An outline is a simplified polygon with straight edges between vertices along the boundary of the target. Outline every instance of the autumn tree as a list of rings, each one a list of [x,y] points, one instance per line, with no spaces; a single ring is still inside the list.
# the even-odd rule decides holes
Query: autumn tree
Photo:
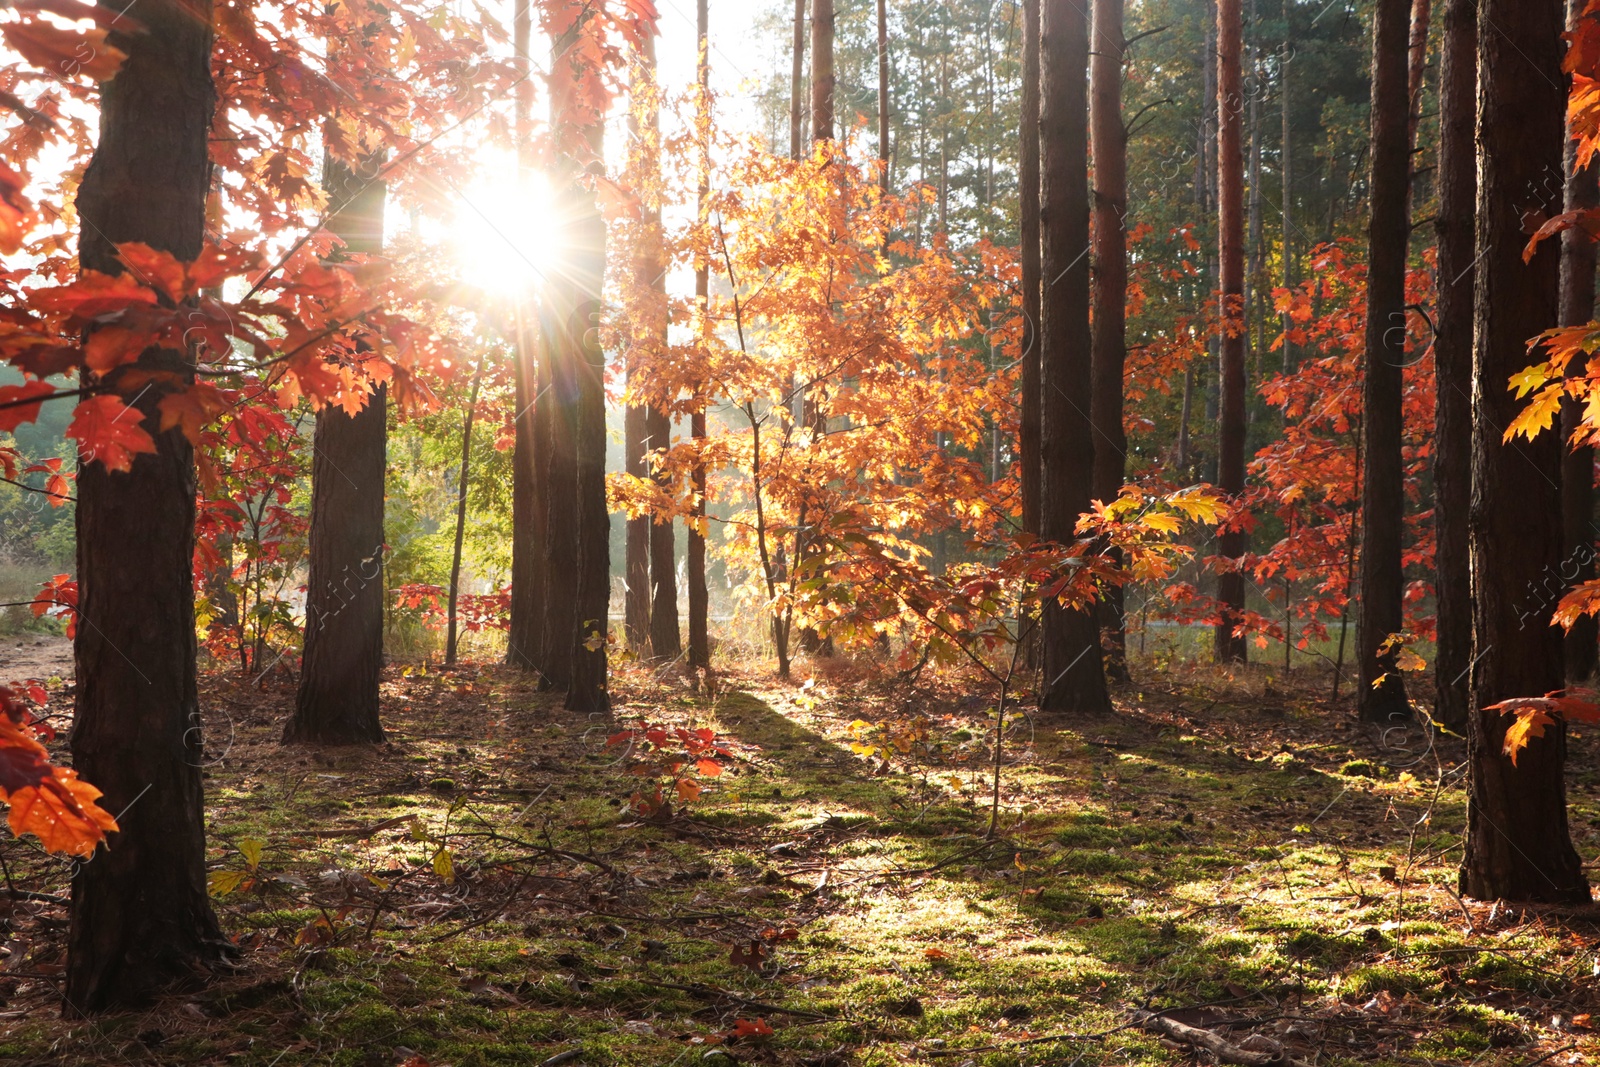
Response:
[[[1106,503],[1116,499],[1124,483],[1127,441],[1123,418],[1123,381],[1126,356],[1127,236],[1126,128],[1122,116],[1122,70],[1126,48],[1123,30],[1123,0],[1095,0],[1092,13],[1094,45],[1091,53],[1090,120],[1094,167],[1093,214],[1093,336],[1091,413],[1094,432],[1094,498]],[[1111,676],[1127,680],[1124,598],[1120,584],[1106,589],[1100,605],[1100,624],[1107,636],[1106,670]]]
[[[1542,582],[1562,566],[1561,441],[1549,432],[1527,440],[1503,440],[1520,407],[1506,383],[1528,364],[1528,340],[1557,324],[1560,251],[1555,241],[1540,242],[1524,262],[1527,216],[1560,214],[1561,183],[1544,180],[1561,172],[1566,93],[1562,62],[1563,0],[1483,0],[1478,12],[1486,32],[1479,34],[1476,132],[1478,164],[1470,538],[1474,650],[1468,739],[1470,768],[1468,818],[1461,878],[1462,894],[1480,899],[1588,902],[1589,887],[1568,831],[1564,775],[1565,733],[1556,722],[1513,763],[1504,752],[1508,721],[1494,705],[1511,698],[1535,696],[1564,687],[1562,634],[1548,625],[1550,606],[1540,601]]]
[[[1039,448],[1041,425],[1039,322],[1041,313],[1040,160],[1039,114],[1040,110],[1040,0],[1023,0],[1021,7],[1021,108],[1018,159],[1018,213],[1022,332],[1018,430],[1022,530],[1038,536],[1041,465]]]
[[[81,454],[77,509],[76,691],[72,751],[74,768],[103,791],[105,807],[119,814],[120,832],[73,876],[64,1000],[69,1015],[144,1005],[168,986],[196,983],[233,953],[212,911],[206,885],[200,711],[197,693],[193,561],[196,485],[192,445],[182,430],[161,417],[161,398],[193,382],[196,356],[181,343],[157,345],[92,381],[101,391],[78,418],[116,418],[148,435],[131,456],[112,436]],[[209,0],[151,0],[137,12],[142,32],[116,32],[108,42],[128,56],[120,71],[100,88],[100,138],[77,195],[80,269],[109,277],[126,276],[116,244],[136,241],[186,262],[201,256],[211,169],[207,149],[215,98],[211,69],[212,15]]]
[[[1361,573],[1357,634],[1359,712],[1362,719],[1381,722],[1410,716],[1403,678],[1395,663],[1399,644],[1389,636],[1402,631],[1402,557],[1405,506],[1403,476],[1401,399],[1406,337],[1405,267],[1409,240],[1408,191],[1410,180],[1408,62],[1409,0],[1379,0],[1374,9],[1371,79],[1368,264],[1364,391]]]
[[[1474,227],[1477,181],[1475,135],[1477,64],[1476,0],[1446,0],[1442,18],[1437,173],[1438,206],[1435,222],[1437,246],[1434,357],[1436,388],[1434,463],[1435,590],[1436,594],[1435,719],[1458,730],[1467,726],[1472,635],[1472,617],[1467,524],[1471,497],[1473,305],[1475,266]]]
[[[691,435],[697,450],[691,476],[692,505],[687,519],[686,574],[688,609],[688,634],[687,665],[691,671],[710,670],[709,625],[709,593],[706,574],[708,467],[699,452],[708,437],[706,397],[697,394],[691,413]],[[709,25],[708,0],[697,0],[697,81],[695,121],[696,221],[704,224],[708,191],[710,107],[709,72]],[[695,285],[695,323],[701,333],[709,327],[709,265],[704,251],[693,262]],[[802,60],[804,0],[796,0],[795,55],[795,124],[790,158],[799,157],[798,83]]]
[[[1246,415],[1244,287],[1244,162],[1242,136],[1244,98],[1241,69],[1242,33],[1240,0],[1217,0],[1217,172],[1221,319],[1218,484],[1223,491],[1236,496],[1244,491]],[[1219,537],[1220,573],[1218,581],[1219,620],[1215,633],[1217,661],[1224,663],[1244,662],[1248,647],[1241,629],[1245,604],[1246,578],[1239,564],[1247,548],[1247,531],[1235,522],[1224,527]]]
[[[339,403],[324,405],[317,414],[314,447],[305,637],[296,707],[283,732],[284,742],[334,745],[381,742],[385,737],[379,716],[379,685],[383,662],[384,580],[384,508],[387,437],[387,387],[380,382],[368,393],[349,389]],[[329,153],[324,162],[324,183],[330,200],[325,229],[341,240],[345,254],[376,255],[382,252],[386,187],[380,178],[382,153],[368,150],[355,165]]]
[[[1096,450],[1090,413],[1092,372],[1090,310],[1087,66],[1090,57],[1087,9],[1072,0],[1042,0],[1040,27],[1040,214],[1042,279],[1040,342],[1041,443],[1040,537],[1063,545],[1075,542],[1078,518],[1090,508]],[[1039,698],[1041,710],[1098,712],[1110,709],[1097,620],[1092,610],[1047,600],[1043,607],[1041,642],[1043,683]]]

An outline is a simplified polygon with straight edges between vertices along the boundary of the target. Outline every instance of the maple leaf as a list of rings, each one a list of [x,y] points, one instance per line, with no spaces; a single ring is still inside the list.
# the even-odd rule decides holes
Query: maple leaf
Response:
[[[71,79],[83,74],[98,82],[104,82],[113,79],[127,57],[125,53],[107,43],[107,31],[98,27],[84,30],[62,28],[38,19],[0,26],[0,33],[11,46],[34,66],[60,77]]]
[[[743,1038],[750,1037],[767,1036],[774,1033],[773,1028],[765,1022],[764,1018],[758,1018],[753,1021],[741,1018],[737,1020],[729,1032],[729,1036]]]
[[[0,386],[0,432],[11,432],[22,424],[38,419],[43,398],[54,394],[55,388],[47,382],[33,381],[18,385]],[[40,397],[40,402],[30,403],[18,403]]]
[[[127,242],[116,245],[118,256],[139,278],[159,291],[175,304],[181,302],[190,295],[190,290],[185,265],[168,251],[156,249],[141,242]]]
[[[1566,391],[1564,382],[1556,381],[1545,386],[1536,393],[1533,398],[1516,416],[1503,434],[1503,442],[1509,442],[1519,435],[1531,440],[1539,434],[1552,426],[1560,410],[1562,399]]]
[[[26,178],[0,160],[0,254],[14,254],[20,248],[31,218],[31,205],[21,192],[26,186]]]
[[[115,276],[86,269],[73,281],[65,285],[33,291],[30,295],[34,306],[45,311],[66,313],[72,318],[86,321],[111,312],[120,311],[136,305],[154,305],[159,301],[156,292],[140,283],[134,276],[124,273]]]
[[[79,404],[64,435],[78,442],[80,460],[85,464],[99,460],[108,470],[125,472],[130,469],[135,455],[140,453],[155,454],[155,442],[140,424],[143,417],[139,411],[126,405],[117,396],[101,395],[87,399]]]
[[[1558,721],[1600,723],[1600,704],[1580,698],[1560,695],[1562,691],[1557,690],[1540,697],[1513,698],[1488,706],[1485,710],[1496,711],[1517,716],[1515,720],[1506,730],[1503,751],[1516,765],[1518,753],[1533,739],[1542,737],[1546,729]]]
[[[180,392],[168,394],[161,399],[159,406],[161,414],[160,427],[163,432],[180,425],[185,437],[193,444],[200,444],[203,427],[229,408],[228,397],[215,387],[203,382],[196,382]]]

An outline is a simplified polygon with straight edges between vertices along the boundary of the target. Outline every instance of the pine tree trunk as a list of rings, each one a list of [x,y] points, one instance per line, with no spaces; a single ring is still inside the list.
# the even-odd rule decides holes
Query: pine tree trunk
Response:
[[[1090,507],[1096,451],[1091,420],[1092,370],[1090,312],[1088,146],[1086,80],[1089,52],[1087,9],[1075,0],[1042,0],[1040,30],[1041,97],[1040,101],[1041,237],[1042,277],[1049,279],[1041,298],[1041,538],[1065,545],[1074,544],[1076,519]],[[1041,710],[1094,712],[1110,710],[1097,621],[1093,610],[1069,609],[1052,600],[1043,606],[1041,643],[1043,678],[1039,701]]]
[[[1094,167],[1092,397],[1091,417],[1095,431],[1093,497],[1107,503],[1117,498],[1125,478],[1126,436],[1123,415],[1126,301],[1127,137],[1122,115],[1122,66],[1124,58],[1123,0],[1094,0],[1090,85],[1090,120]],[[1098,612],[1106,649],[1105,662],[1107,674],[1118,680],[1127,680],[1125,605],[1123,587],[1112,585],[1104,590]]]
[[[801,159],[806,141],[805,132],[805,92],[806,0],[795,0],[793,29],[790,112],[790,159]],[[701,32],[700,37],[702,54],[705,49],[705,33]]]
[[[382,742],[384,735],[379,716],[379,687],[383,661],[384,584],[383,573],[387,426],[386,387],[379,386],[355,416],[330,403],[317,412],[314,445],[305,631],[301,673],[295,711],[282,732],[284,743],[339,745]],[[341,238],[348,253],[376,254],[382,251],[386,188],[372,178],[381,163],[377,156],[363,160],[360,173],[331,155],[324,161],[324,184],[334,212],[326,228]]]
[[[1040,0],[1022,0],[1022,70],[1019,169],[1020,283],[1022,287],[1022,360],[1018,450],[1021,464],[1022,530],[1035,535],[1039,534],[1040,464],[1040,366],[1039,333],[1041,289],[1039,202],[1039,119],[1040,95],[1039,20]]]
[[[812,54],[811,89],[812,141],[832,140],[836,136],[835,121],[835,60],[834,56],[835,16],[833,0],[813,0],[812,9],[811,42]]]
[[[463,428],[461,462],[459,467],[457,509],[450,580],[448,589],[446,663],[453,666],[458,660],[458,606],[470,477],[470,462],[474,423],[484,361],[480,358],[474,371],[470,388]]]
[[[1362,434],[1363,460],[1361,555],[1357,622],[1358,710],[1363,721],[1379,722],[1409,718],[1410,709],[1397,660],[1398,648],[1390,646],[1389,636],[1403,630],[1403,536],[1405,511],[1402,401],[1406,335],[1405,274],[1409,229],[1407,204],[1410,173],[1408,136],[1409,112],[1407,73],[1409,0],[1380,0],[1375,4],[1371,76],[1368,265]]]
[[[880,178],[880,187],[886,195],[890,188],[890,136],[891,120],[890,77],[887,0],[877,0],[878,84],[878,154],[881,167]]]
[[[1217,0],[1218,201],[1221,315],[1218,471],[1218,486],[1232,497],[1244,491],[1246,415],[1244,292],[1243,107],[1241,68],[1242,34],[1240,0]],[[1245,576],[1237,567],[1247,548],[1247,537],[1243,530],[1229,528],[1219,535],[1219,552],[1228,567],[1219,577],[1218,598],[1222,616],[1215,633],[1216,656],[1219,663],[1243,663],[1247,657],[1247,642],[1236,630],[1242,623],[1245,603]]]
[[[692,474],[692,489],[695,500],[687,535],[686,568],[689,626],[688,666],[691,671],[710,669],[709,646],[709,597],[706,572],[706,513],[707,474],[704,462],[696,462]],[[700,106],[709,108],[708,0],[697,0],[698,77]],[[696,264],[695,278],[697,306],[703,315],[708,307],[709,291],[709,266],[703,261]],[[707,438],[707,420],[703,402],[691,415],[691,434],[697,448],[703,447]],[[796,82],[798,86],[803,39],[804,0],[796,0]],[[697,216],[703,217],[709,189],[705,167],[702,161],[697,197]],[[792,154],[798,158],[798,141]],[[799,95],[796,87],[795,96],[797,111]]]
[[[544,657],[542,644],[545,571],[544,507],[538,473],[543,460],[538,440],[538,422],[535,411],[539,377],[535,356],[537,341],[526,302],[518,299],[515,309],[514,381],[513,450],[511,599],[506,664],[524,670],[536,670]],[[523,175],[527,162],[532,82],[526,78],[515,88],[514,105],[518,176]],[[528,0],[516,0],[513,9],[513,61],[520,72],[527,73],[532,10]]]
[[[1287,289],[1295,284],[1294,254],[1292,120],[1289,67],[1293,53],[1292,16],[1292,0],[1283,0],[1284,36],[1279,69],[1279,87],[1281,119],[1280,148],[1281,216],[1282,286]],[[1286,311],[1282,319],[1284,335],[1282,347],[1282,369],[1286,376],[1294,371],[1295,349],[1287,335],[1293,324]]]
[[[668,661],[676,660],[682,652],[677,596],[675,526],[669,514],[664,521],[652,521],[650,527],[650,576],[651,608],[649,624],[652,655],[658,659]],[[649,412],[648,429],[648,447],[653,450],[670,448],[671,443],[671,419],[664,411],[653,409]],[[662,320],[660,342],[664,349],[666,341],[666,322]],[[663,485],[667,484],[665,478],[657,478]],[[659,276],[664,283],[664,271]]]
[[[625,558],[624,631],[628,647],[639,655],[649,655],[651,596],[651,514],[643,513],[626,520]],[[624,473],[641,480],[648,476],[645,455],[649,433],[649,415],[643,403],[630,403],[624,409]],[[638,354],[630,352],[628,372],[630,380],[638,375]]]
[[[1469,804],[1460,891],[1477,899],[1588,902],[1590,891],[1568,832],[1564,773],[1565,729],[1557,723],[1523,750],[1515,766],[1502,752],[1507,719],[1489,706],[1508,698],[1539,695],[1564,686],[1562,634],[1549,625],[1552,605],[1542,598],[1541,582],[1560,567],[1562,544],[1559,477],[1562,444],[1555,433],[1504,444],[1501,435],[1521,406],[1505,383],[1529,362],[1527,341],[1558,322],[1559,246],[1546,240],[1524,264],[1527,212],[1558,213],[1562,191],[1543,180],[1562,167],[1566,81],[1561,70],[1564,0],[1481,0],[1480,18],[1493,31],[1480,34],[1477,103],[1478,187],[1473,399],[1472,495],[1470,533],[1475,657],[1471,669],[1472,709],[1468,732]]]
[[[75,645],[76,687],[71,749],[75,770],[105,793],[100,805],[117,817],[120,828],[89,862],[78,864],[72,878],[64,1014],[75,1016],[142,1006],[169,987],[197,985],[230,951],[210,905],[207,888],[192,565],[196,484],[192,448],[179,429],[159,433],[158,388],[118,389],[115,378],[105,383],[140,411],[158,452],[136,456],[130,471],[117,474],[92,461],[79,467],[76,518],[79,601]],[[215,97],[210,70],[211,4],[148,0],[137,16],[148,33],[111,36],[128,57],[115,79],[101,86],[100,140],[78,191],[81,268],[114,274],[124,271],[111,242],[141,241],[189,262],[200,254],[210,176],[206,145]],[[154,348],[142,354],[138,367],[164,370],[191,381],[193,354]]]
[[[1417,145],[1417,130],[1421,115],[1424,83],[1427,59],[1427,45],[1431,16],[1431,0],[1413,0],[1411,10],[1411,20],[1408,50],[1408,144],[1414,152]]]
[[[1562,459],[1563,563],[1559,576],[1570,585],[1577,585],[1595,578],[1594,469],[1595,451],[1592,447],[1566,448]],[[1594,319],[1596,260],[1596,243],[1581,226],[1563,231],[1561,251],[1560,325],[1579,326]],[[1582,614],[1567,632],[1565,642],[1565,668],[1569,685],[1589,684],[1596,672],[1599,632],[1595,616]],[[1563,209],[1569,212],[1600,207],[1600,166],[1593,161],[1579,169],[1575,142],[1569,138],[1565,144],[1566,183]],[[1566,397],[1561,410],[1562,441],[1567,441],[1581,423],[1582,403]],[[1579,377],[1587,372],[1588,359],[1581,355],[1569,366],[1569,373]],[[1569,21],[1575,23],[1586,5],[1583,0],[1569,0]]]
[[[582,295],[577,277],[578,267],[564,263],[563,275],[548,286],[540,309],[540,331],[543,351],[539,369],[539,400],[535,405],[535,456],[538,463],[537,482],[540,493],[545,578],[539,591],[543,617],[539,664],[541,690],[567,690],[572,684],[572,651],[579,639],[578,581],[580,529],[577,446],[581,380]],[[567,232],[575,244],[580,227],[573,212],[581,202],[583,191],[572,187],[561,197]]]
[[[1436,337],[1433,344],[1436,380],[1434,480],[1435,488],[1435,584],[1436,596],[1435,719],[1453,729],[1464,732],[1468,721],[1468,670],[1471,658],[1472,628],[1467,524],[1471,492],[1471,411],[1476,190],[1475,99],[1477,68],[1476,0],[1446,0],[1442,18],[1437,185]]]

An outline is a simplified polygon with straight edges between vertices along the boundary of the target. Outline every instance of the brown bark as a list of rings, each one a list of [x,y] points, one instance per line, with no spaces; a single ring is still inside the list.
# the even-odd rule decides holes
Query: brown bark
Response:
[[[811,34],[812,63],[811,76],[811,139],[815,141],[832,140],[835,136],[835,61],[834,56],[835,16],[833,0],[813,0]]]
[[[1126,353],[1126,291],[1127,137],[1122,115],[1122,67],[1124,59],[1123,0],[1094,0],[1090,85],[1090,120],[1094,170],[1093,226],[1092,393],[1091,419],[1095,430],[1093,497],[1107,503],[1119,495],[1125,476],[1126,436],[1123,415],[1123,382]],[[1121,585],[1104,589],[1098,612],[1105,637],[1107,674],[1122,681],[1127,679],[1124,597]]]
[[[686,552],[686,569],[689,622],[688,665],[691,671],[710,668],[708,623],[709,598],[706,574],[706,540],[705,536],[707,473],[703,462],[697,462],[692,473],[692,489],[695,500],[688,528]],[[708,0],[697,0],[699,107],[709,107]],[[696,264],[695,278],[697,306],[703,316],[708,306],[709,280],[708,264],[702,260]],[[707,421],[703,403],[691,414],[691,434],[697,448],[703,446],[707,437]],[[803,22],[804,0],[796,0],[796,82],[798,86],[803,38],[799,27]],[[697,199],[697,214],[703,217],[708,190],[706,166],[702,159]],[[798,158],[798,139],[793,155]]]
[[[538,478],[540,462],[535,411],[538,382],[535,352],[537,339],[526,302],[518,300],[515,311],[513,449],[511,598],[506,663],[523,670],[535,670],[543,658],[542,639],[545,572],[544,509]],[[514,88],[514,115],[518,176],[522,175],[528,163],[532,80],[525,78]],[[528,73],[531,24],[530,0],[516,0],[513,10],[513,61],[520,74]]]
[[[652,517],[647,512],[626,520],[624,591],[624,632],[628,647],[640,654],[649,654],[651,591],[650,559]],[[645,455],[649,433],[647,408],[641,403],[630,403],[624,409],[624,473],[642,480],[648,476]],[[628,372],[630,379],[638,376],[637,354],[630,353]]]
[[[1042,0],[1040,30],[1040,121],[1042,314],[1041,329],[1041,538],[1072,545],[1078,517],[1090,507],[1096,446],[1090,417],[1092,364],[1090,326],[1088,142],[1086,84],[1089,49],[1087,9],[1075,0]],[[1043,606],[1041,644],[1043,668],[1040,710],[1093,712],[1110,710],[1096,617],[1092,610],[1071,610],[1051,600]]]
[[[1284,35],[1279,70],[1279,86],[1281,121],[1280,148],[1280,174],[1282,205],[1282,286],[1287,289],[1295,284],[1293,197],[1292,113],[1289,71],[1293,53],[1292,18],[1292,0],[1283,0]],[[1284,336],[1282,347],[1283,370],[1286,375],[1293,372],[1295,360],[1294,346],[1287,335],[1293,324],[1286,311],[1282,318]]]
[[[1040,464],[1040,365],[1039,334],[1041,287],[1039,204],[1039,119],[1040,97],[1039,20],[1040,0],[1022,0],[1022,72],[1019,171],[1020,270],[1023,320],[1021,386],[1018,448],[1021,465],[1022,529],[1035,535],[1039,534]]]
[[[886,194],[890,187],[890,129],[891,125],[890,76],[887,7],[887,0],[877,0],[878,86],[878,155],[881,167],[880,178],[880,187]]]
[[[1427,46],[1431,17],[1431,0],[1412,0],[1410,30],[1408,46],[1407,110],[1408,114],[1408,143],[1414,151],[1417,144],[1417,127],[1421,116],[1424,82],[1427,60]]]
[[[387,431],[386,387],[379,386],[355,416],[330,403],[317,413],[314,443],[305,632],[297,705],[283,732],[283,742],[328,745],[375,743],[385,739],[379,716],[379,684],[383,664],[384,578],[384,507]],[[324,161],[324,181],[332,213],[326,228],[343,240],[346,253],[376,254],[382,251],[386,189],[382,182],[373,180],[382,160],[377,155],[364,158],[358,170],[329,155]]]
[[[1225,493],[1236,496],[1244,490],[1246,415],[1244,292],[1243,105],[1241,66],[1242,36],[1240,0],[1217,0],[1218,203],[1221,313],[1218,484]],[[1243,663],[1247,657],[1247,642],[1235,629],[1242,623],[1245,600],[1245,578],[1237,563],[1248,548],[1244,531],[1230,528],[1219,536],[1219,552],[1229,567],[1219,576],[1218,595],[1221,617],[1215,632],[1216,658],[1221,663]]]
[[[1563,562],[1560,576],[1567,585],[1578,585],[1595,577],[1594,470],[1595,456],[1593,447],[1567,448],[1562,461]],[[1583,228],[1575,226],[1562,233],[1560,299],[1560,325],[1573,326],[1586,324],[1594,319],[1596,259],[1596,245]],[[1599,630],[1595,616],[1583,614],[1568,631],[1565,642],[1565,672],[1570,685],[1587,684],[1596,672]],[[1600,167],[1594,163],[1578,168],[1576,143],[1569,138],[1565,143],[1565,211],[1570,212],[1600,207]],[[1561,412],[1562,439],[1568,440],[1581,423],[1582,404],[1572,398],[1564,399]],[[1588,359],[1580,355],[1569,368],[1569,373],[1579,377],[1587,372]],[[1585,7],[1583,0],[1569,0],[1569,22],[1575,23]]]
[[[1374,723],[1410,717],[1403,677],[1397,666],[1398,647],[1389,646],[1388,637],[1403,630],[1403,568],[1404,495],[1402,391],[1406,351],[1405,271],[1409,232],[1407,197],[1409,178],[1407,67],[1407,23],[1410,0],[1377,0],[1374,10],[1371,80],[1368,259],[1362,435],[1363,461],[1360,593],[1357,603],[1357,699],[1360,718]]]
[[[77,684],[71,746],[74,769],[104,792],[100,804],[118,818],[120,831],[73,875],[63,1009],[69,1016],[142,1006],[170,987],[200,984],[208,970],[231,953],[208,901],[192,568],[196,486],[192,447],[178,429],[159,433],[158,389],[119,389],[113,379],[106,384],[139,410],[158,452],[135,457],[131,470],[117,474],[92,461],[80,466],[76,512],[79,619],[74,648]],[[215,97],[210,69],[211,5],[205,1],[150,0],[138,13],[146,33],[110,37],[129,57],[115,78],[101,86],[100,140],[78,191],[81,268],[115,274],[123,271],[112,242],[140,241],[188,262],[201,252],[210,171],[206,145]],[[156,348],[143,353],[138,365],[192,380],[194,354]]]
[[[1528,363],[1527,341],[1558,322],[1559,247],[1546,240],[1524,264],[1527,219],[1559,212],[1561,191],[1546,185],[1545,176],[1561,172],[1566,94],[1561,68],[1565,6],[1562,0],[1482,0],[1478,12],[1487,31],[1479,35],[1477,111],[1478,168],[1473,403],[1472,502],[1469,520],[1475,655],[1471,670],[1472,711],[1468,728],[1469,797],[1461,892],[1478,899],[1588,902],[1590,891],[1568,832],[1564,776],[1565,730],[1557,724],[1523,750],[1515,766],[1502,752],[1507,719],[1489,706],[1511,697],[1539,695],[1564,686],[1562,634],[1549,625],[1551,610],[1542,583],[1559,571],[1562,547],[1559,477],[1562,444],[1556,434],[1545,433],[1532,441],[1502,442],[1503,431],[1521,406],[1505,383]]]
[[[448,590],[446,664],[453,664],[457,662],[458,642],[457,611],[470,480],[470,464],[473,430],[483,364],[481,357],[475,369],[470,388],[462,435],[462,451],[458,479],[457,511],[450,579]]]
[[[800,159],[805,143],[805,110],[804,105],[806,29],[806,0],[795,0],[793,27],[790,114],[790,159]],[[705,49],[705,34],[700,35],[702,54]]]
[[[1443,10],[1439,89],[1438,208],[1435,226],[1437,239],[1436,334],[1433,345],[1436,381],[1434,480],[1435,486],[1435,582],[1436,596],[1435,719],[1455,730],[1465,731],[1468,719],[1468,676],[1472,639],[1467,522],[1471,495],[1471,412],[1474,268],[1474,226],[1476,193],[1475,100],[1477,69],[1476,0],[1447,0]]]

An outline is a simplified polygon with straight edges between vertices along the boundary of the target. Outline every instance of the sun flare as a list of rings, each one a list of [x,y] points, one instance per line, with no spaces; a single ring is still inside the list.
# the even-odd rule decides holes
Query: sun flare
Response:
[[[546,282],[560,258],[563,238],[550,188],[542,175],[532,174],[517,180],[485,180],[468,187],[459,197],[449,238],[463,283],[496,296],[509,296],[536,291]]]

